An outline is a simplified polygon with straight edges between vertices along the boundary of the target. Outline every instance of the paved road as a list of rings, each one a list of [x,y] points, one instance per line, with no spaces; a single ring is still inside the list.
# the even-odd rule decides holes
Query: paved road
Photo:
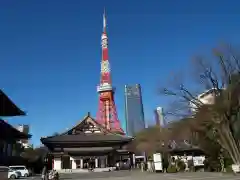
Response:
[[[213,173],[207,173],[201,172],[203,173],[186,173],[168,174],[161,174],[159,178],[157,179],[162,180],[240,180],[240,176],[238,175],[229,174]],[[148,179],[154,180],[157,180],[156,175],[153,175],[154,177]]]
[[[26,177],[22,177],[19,179],[15,179],[18,180],[41,180],[40,175],[36,176],[33,176],[25,178]]]
[[[65,174],[60,176],[60,180],[88,180],[92,179],[101,180],[106,180],[107,178],[110,180],[240,180],[240,175],[224,174],[225,175],[218,173],[182,173],[171,174],[155,173],[145,173],[133,171],[132,172],[128,171],[116,171],[114,172],[104,172],[100,173],[96,172],[88,173],[68,174]],[[40,180],[40,177],[31,177],[26,180]],[[26,179],[22,179],[20,180],[24,180]]]

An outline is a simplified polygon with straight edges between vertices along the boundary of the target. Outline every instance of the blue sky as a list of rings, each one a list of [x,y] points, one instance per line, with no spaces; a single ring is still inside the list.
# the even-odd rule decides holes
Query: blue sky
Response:
[[[119,1],[105,0],[70,0],[44,0],[38,1],[28,0],[22,1],[16,0],[0,1],[0,55],[1,69],[0,86],[21,109],[27,111],[28,116],[8,119],[11,124],[25,123],[31,125],[32,141],[37,146],[41,136],[51,135],[55,132],[61,132],[77,123],[90,111],[92,115],[96,115],[98,100],[96,89],[100,79],[100,70],[101,50],[100,41],[102,30],[102,15],[104,7],[106,8],[109,40],[109,49],[113,83],[117,90],[115,97],[120,120],[124,123],[124,85],[138,83],[142,84],[145,113],[148,123],[153,123],[153,109],[157,106],[167,107],[168,99],[157,94],[157,87],[164,85],[172,73],[179,70],[189,70],[189,61],[191,57],[198,53],[210,52],[218,43],[223,42],[237,43],[239,38],[240,26],[239,22],[240,16],[238,9],[240,2],[230,0],[222,1],[212,1],[170,0],[166,1],[154,0],[123,0]]]

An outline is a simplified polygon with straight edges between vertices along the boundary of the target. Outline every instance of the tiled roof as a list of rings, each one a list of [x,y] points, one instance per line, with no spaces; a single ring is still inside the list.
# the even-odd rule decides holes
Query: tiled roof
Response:
[[[64,132],[59,135],[65,135],[70,134],[68,133],[75,129],[78,129],[76,128],[83,126],[86,121],[90,121],[94,123],[98,128],[99,126],[99,130],[100,128],[102,132],[113,134],[113,132],[111,132],[105,128],[105,127],[98,123],[95,119],[91,117],[90,113],[88,111],[88,113],[84,118],[71,128],[68,128],[67,131]]]
[[[41,140],[44,145],[44,143],[63,142],[67,142],[65,143],[72,142],[86,143],[99,142],[128,142],[132,140],[132,138],[126,137],[121,135],[109,134],[100,134],[94,133],[96,134],[79,134],[69,135],[63,134],[65,135],[59,135],[45,138],[41,138]]]
[[[95,121],[90,115],[90,113],[88,113],[83,119],[83,120],[78,123],[74,126],[63,133],[53,136],[41,138],[41,142],[44,144],[66,143],[72,143],[83,144],[108,142],[119,143],[126,143],[131,141],[132,139],[133,138],[129,137],[112,132],[108,130],[100,124]],[[83,131],[81,131],[82,127],[83,129],[87,126],[91,126],[89,125],[93,125],[100,130],[99,131],[98,133],[86,133]]]
[[[0,116],[16,116],[25,115],[25,112],[24,112],[17,107],[4,92],[0,89]]]
[[[9,139],[7,138],[11,139],[13,138],[16,139],[27,139],[31,137],[31,135],[26,134],[19,131],[15,128],[3,120],[0,119],[0,127],[1,131],[0,135],[0,139]]]

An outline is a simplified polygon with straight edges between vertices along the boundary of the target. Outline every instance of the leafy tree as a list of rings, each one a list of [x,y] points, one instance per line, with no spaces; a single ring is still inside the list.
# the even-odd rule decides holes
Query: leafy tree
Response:
[[[237,54],[231,47],[226,45],[214,50],[214,58],[210,60],[207,60],[201,57],[195,58],[195,65],[193,68],[195,73],[194,80],[199,80],[194,84],[188,82],[193,82],[192,80],[184,82],[180,82],[176,85],[172,87],[163,88],[163,93],[174,98],[175,108],[170,111],[171,115],[179,116],[182,118],[188,118],[182,123],[181,127],[185,126],[184,130],[179,129],[178,134],[182,133],[188,126],[195,135],[194,139],[198,140],[203,148],[208,151],[206,145],[210,143],[212,147],[219,150],[221,149],[229,155],[235,164],[240,164],[240,146],[238,138],[236,137],[236,133],[233,127],[233,123],[239,122],[239,110],[240,106],[239,97],[240,88],[239,84],[240,78],[240,60],[236,54]],[[205,103],[200,100],[197,95],[199,90],[201,91],[204,89],[211,90],[211,95],[213,96],[212,103],[208,104]],[[191,84],[191,87],[196,87],[196,89],[192,88],[188,88],[187,84]]]

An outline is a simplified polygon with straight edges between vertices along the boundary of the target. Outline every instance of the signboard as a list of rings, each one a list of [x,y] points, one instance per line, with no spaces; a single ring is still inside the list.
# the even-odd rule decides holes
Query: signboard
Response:
[[[204,164],[205,157],[203,156],[194,156],[193,158],[193,162],[194,166],[203,166]]]
[[[161,153],[155,153],[157,154],[153,154],[153,159],[154,163],[155,171],[163,171],[162,162],[162,157]]]

